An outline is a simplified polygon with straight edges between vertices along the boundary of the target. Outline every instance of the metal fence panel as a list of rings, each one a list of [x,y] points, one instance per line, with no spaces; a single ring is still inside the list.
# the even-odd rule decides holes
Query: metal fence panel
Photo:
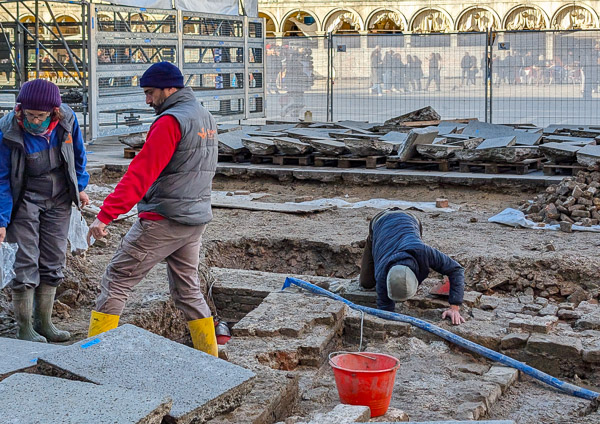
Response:
[[[382,122],[392,117],[426,106],[431,106],[445,118],[472,118],[485,119],[486,90],[484,79],[486,64],[486,33],[461,34],[391,35],[357,35],[333,36],[333,120],[355,120],[375,122]]]
[[[497,123],[531,123],[541,126],[552,124],[563,124],[582,125],[597,124],[600,117],[600,112],[598,107],[600,76],[600,31],[594,30],[566,31],[499,32],[494,34],[491,50],[492,58],[492,85],[491,106],[492,122]]]
[[[192,88],[198,100],[219,121],[231,121],[265,116],[263,76],[265,72],[263,19],[238,16],[226,16],[157,9],[141,9],[118,6],[96,5],[93,12],[98,24],[94,26],[92,19],[91,42],[92,58],[91,73],[92,140],[102,136],[117,135],[147,130],[154,119],[154,110],[145,104],[145,97],[139,85],[139,80],[145,70],[154,63],[166,60],[179,66],[184,76],[185,85]]]
[[[327,37],[287,37],[270,39],[266,46],[267,56],[267,71],[266,86],[268,95],[267,110],[267,118],[272,119],[298,120],[303,119],[307,111],[311,111],[313,120],[327,121],[327,83],[328,79],[327,62]]]

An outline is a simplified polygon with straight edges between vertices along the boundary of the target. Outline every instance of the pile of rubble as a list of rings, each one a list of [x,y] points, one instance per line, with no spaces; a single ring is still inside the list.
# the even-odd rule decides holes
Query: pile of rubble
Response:
[[[521,209],[529,219],[535,222],[551,224],[560,224],[563,231],[569,231],[573,224],[589,227],[600,224],[600,171],[588,172],[580,171],[576,177],[565,177],[560,184],[549,186],[544,193],[536,196],[534,200],[523,205]]]

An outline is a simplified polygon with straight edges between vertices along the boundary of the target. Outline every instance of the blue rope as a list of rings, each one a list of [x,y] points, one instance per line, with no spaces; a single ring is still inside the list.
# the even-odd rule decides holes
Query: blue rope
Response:
[[[560,380],[534,368],[524,363],[472,342],[457,335],[420,319],[401,314],[376,309],[355,304],[348,300],[342,297],[310,283],[296,278],[288,277],[285,281],[282,290],[291,286],[292,284],[319,295],[325,296],[344,303],[353,309],[367,313],[384,319],[407,323],[438,336],[448,341],[466,349],[479,354],[487,358],[518,370],[534,378],[560,390],[568,394],[588,400],[593,400],[600,397],[600,393],[595,392]]]

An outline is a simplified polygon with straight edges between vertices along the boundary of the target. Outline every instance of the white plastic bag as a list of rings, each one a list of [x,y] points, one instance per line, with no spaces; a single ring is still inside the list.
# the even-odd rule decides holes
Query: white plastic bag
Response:
[[[0,260],[1,264],[0,273],[0,289],[6,287],[15,277],[14,266],[16,254],[19,246],[15,243],[10,243],[2,242],[0,248]]]
[[[78,208],[72,205],[68,238],[70,245],[70,249],[72,253],[84,253],[88,248],[87,237],[89,229],[85,220],[82,216]],[[95,241],[92,237],[91,244]]]

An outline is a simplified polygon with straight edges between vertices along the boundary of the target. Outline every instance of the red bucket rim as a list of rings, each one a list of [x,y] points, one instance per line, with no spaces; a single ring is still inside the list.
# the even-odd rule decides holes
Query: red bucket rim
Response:
[[[337,351],[329,354],[329,364],[335,369],[356,373],[356,372],[365,373],[374,373],[389,372],[398,369],[400,365],[400,360],[393,356],[385,354],[372,352],[357,352]],[[396,364],[392,367],[378,370],[358,370],[341,367],[333,362],[333,357],[344,354],[355,355],[368,357],[370,355],[376,355],[379,357],[386,357],[395,360]]]

